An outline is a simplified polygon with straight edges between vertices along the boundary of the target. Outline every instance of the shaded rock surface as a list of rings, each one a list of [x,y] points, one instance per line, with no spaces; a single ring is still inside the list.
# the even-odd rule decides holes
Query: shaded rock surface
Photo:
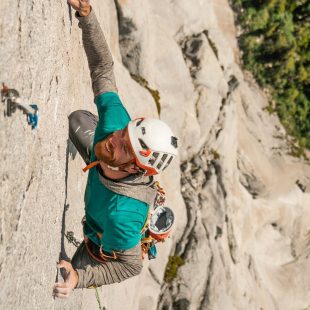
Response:
[[[115,74],[121,98],[132,117],[147,116],[160,117],[172,127],[182,142],[180,157],[160,179],[167,192],[169,204],[176,214],[175,228],[170,239],[158,246],[159,254],[155,261],[145,262],[142,275],[127,281],[98,289],[101,302],[107,309],[272,309],[291,310],[310,309],[310,228],[310,166],[301,159],[290,157],[284,130],[274,115],[269,115],[264,109],[268,103],[266,96],[241,69],[232,12],[226,0],[160,0],[156,1],[136,0],[94,1],[92,3],[110,45],[115,62]],[[82,173],[83,162],[68,139],[68,116],[73,110],[86,109],[95,113],[88,70],[77,22],[65,1],[1,1],[0,6],[2,14],[0,21],[0,80],[19,90],[23,97],[38,104],[40,111],[39,128],[32,131],[21,112],[17,111],[10,117],[5,116],[5,107],[1,103],[0,120],[1,170],[0,185],[0,277],[1,281],[0,306],[4,309],[99,309],[94,290],[75,290],[69,300],[54,300],[51,295],[53,284],[57,276],[56,263],[60,256],[71,258],[76,248],[69,242],[72,231],[77,241],[82,241],[83,196],[87,176]],[[169,255],[179,255],[185,261],[173,283],[164,283],[164,273]]]

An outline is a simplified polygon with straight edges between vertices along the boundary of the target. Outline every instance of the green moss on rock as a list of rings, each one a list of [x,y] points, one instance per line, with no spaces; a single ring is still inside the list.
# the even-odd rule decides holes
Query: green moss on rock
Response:
[[[185,261],[179,256],[177,255],[173,255],[175,256],[169,256],[169,260],[166,267],[164,278],[165,282],[172,282],[177,276],[178,271],[179,267],[185,264]]]
[[[159,91],[151,88],[150,89],[148,81],[144,79],[144,78],[138,75],[131,74],[131,77],[138,83],[143,87],[147,89],[153,98],[155,102],[157,108],[158,114],[159,116],[161,111],[160,96]]]

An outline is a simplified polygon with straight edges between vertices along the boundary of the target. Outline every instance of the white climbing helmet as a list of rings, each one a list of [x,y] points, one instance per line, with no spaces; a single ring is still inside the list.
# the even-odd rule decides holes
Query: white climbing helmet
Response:
[[[167,124],[158,119],[148,118],[138,118],[128,123],[128,131],[130,142],[136,158],[136,165],[145,170],[146,170],[146,175],[154,175],[166,169],[170,164],[174,157],[178,154],[177,147],[177,139]]]

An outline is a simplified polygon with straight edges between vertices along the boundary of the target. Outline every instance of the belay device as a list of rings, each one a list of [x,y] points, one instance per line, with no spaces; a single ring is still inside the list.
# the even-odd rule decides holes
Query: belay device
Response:
[[[23,111],[27,116],[27,121],[29,125],[31,125],[32,129],[33,129],[37,128],[39,115],[38,114],[38,108],[36,104],[26,104],[24,103],[25,101],[21,99],[18,91],[14,89],[11,89],[4,84],[3,85],[1,92],[1,101],[6,105],[6,109],[5,116],[11,117],[14,112],[15,112],[17,108]]]

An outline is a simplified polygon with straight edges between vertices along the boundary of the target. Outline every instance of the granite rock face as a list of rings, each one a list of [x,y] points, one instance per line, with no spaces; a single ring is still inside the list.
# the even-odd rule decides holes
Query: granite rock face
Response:
[[[170,125],[181,141],[180,158],[159,178],[166,189],[169,204],[176,214],[176,224],[171,238],[158,246],[158,258],[152,262],[145,261],[142,274],[127,281],[98,289],[101,304],[109,309],[236,309],[293,310],[310,309],[310,229],[310,167],[303,159],[291,157],[289,143],[284,131],[275,115],[269,115],[265,108],[268,104],[267,97],[257,86],[249,74],[241,70],[232,11],[227,0],[157,0],[117,0],[96,1],[92,3],[111,48],[115,63],[115,73],[120,96],[132,117],[145,116],[159,117]],[[61,255],[70,258],[75,251],[71,231],[78,242],[82,240],[83,195],[87,176],[80,170],[85,165],[68,139],[68,116],[73,110],[86,109],[95,113],[87,64],[81,42],[81,34],[74,16],[65,1],[1,1],[0,8],[2,13],[0,21],[0,63],[1,81],[18,90],[23,98],[38,105],[40,110],[39,128],[32,131],[20,110],[9,117],[5,115],[5,106],[0,103],[0,142],[1,148],[0,175],[0,277],[1,281],[0,306],[4,309],[99,309],[94,290],[75,290],[69,300],[53,300],[52,287],[57,276],[56,263]],[[171,282],[164,282],[164,274],[169,255],[179,255],[186,263],[179,268],[176,278]]]

